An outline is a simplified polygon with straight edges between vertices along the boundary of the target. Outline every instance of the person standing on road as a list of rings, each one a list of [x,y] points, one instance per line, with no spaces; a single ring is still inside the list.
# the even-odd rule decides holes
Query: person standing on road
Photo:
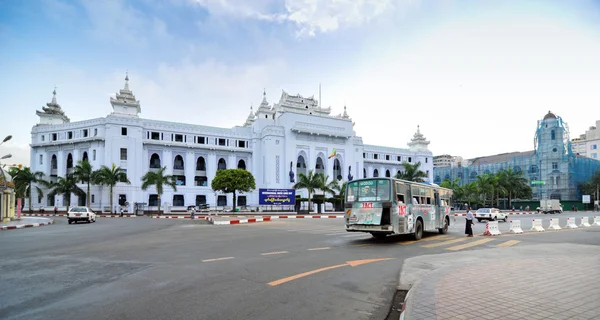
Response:
[[[467,233],[467,237],[473,237],[473,233],[472,226],[474,223],[473,221],[474,217],[472,212],[470,208],[467,208],[466,220],[465,233],[466,235]]]
[[[195,213],[196,211],[195,207],[192,207],[191,212],[191,219],[194,220],[195,218]]]

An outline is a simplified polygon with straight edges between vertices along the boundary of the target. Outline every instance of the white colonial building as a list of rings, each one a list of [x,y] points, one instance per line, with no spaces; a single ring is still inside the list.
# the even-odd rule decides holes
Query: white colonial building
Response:
[[[353,130],[354,124],[344,108],[344,113],[336,116],[330,114],[330,108],[322,108],[314,97],[304,97],[283,92],[278,103],[270,104],[263,92],[263,101],[255,112],[251,110],[243,126],[228,128],[145,119],[140,117],[141,105],[129,88],[129,80],[126,76],[124,88],[109,100],[114,112],[102,118],[71,122],[57,102],[55,91],[51,102],[41,111],[36,111],[40,122],[32,128],[31,155],[31,171],[40,171],[52,180],[71,173],[79,160],[87,159],[95,169],[114,164],[126,170],[131,184],[120,183],[113,189],[114,205],[128,203],[130,213],[135,202],[148,204],[151,209],[158,204],[156,191],[153,187],[145,191],[141,190],[141,177],[150,170],[166,167],[166,173],[177,177],[177,192],[166,186],[161,199],[163,207],[176,207],[203,204],[223,206],[232,206],[231,194],[216,193],[209,187],[218,169],[241,168],[251,171],[256,180],[257,188],[292,188],[299,174],[314,170],[341,181],[367,177],[393,176],[403,169],[402,162],[419,163],[432,182],[433,168],[432,154],[428,149],[428,142],[418,129],[407,148],[397,148],[368,145]],[[108,210],[109,199],[108,187],[91,186],[91,208]],[[63,197],[39,197],[33,192],[34,207],[64,207]],[[238,195],[238,205],[258,205],[258,190],[250,193]],[[72,195],[71,204],[84,204],[85,200]]]
[[[599,155],[600,137],[600,120],[597,120],[595,126],[591,126],[587,131],[578,138],[575,138],[571,140],[573,151],[575,154],[598,160],[600,159]]]

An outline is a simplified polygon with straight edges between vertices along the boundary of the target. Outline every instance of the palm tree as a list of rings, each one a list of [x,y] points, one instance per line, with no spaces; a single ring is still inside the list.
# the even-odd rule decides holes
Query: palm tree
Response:
[[[298,182],[292,187],[295,189],[306,189],[308,192],[308,206],[310,212],[311,204],[311,195],[317,190],[322,188],[324,179],[320,173],[316,173],[315,174],[313,170],[309,170],[307,175],[300,173],[298,177]]]
[[[487,202],[487,196],[491,194],[493,199],[494,188],[493,185],[493,177],[489,174],[484,174],[482,175],[477,176],[477,181],[475,182],[480,193],[483,197],[483,205],[485,206]]]
[[[99,185],[108,185],[110,188],[110,201],[111,213],[113,213],[113,188],[119,181],[130,185],[130,181],[128,180],[126,172],[120,167],[118,167],[113,163],[111,168],[103,165],[100,169],[92,174],[92,183]]]
[[[419,162],[413,164],[405,162],[401,164],[405,167],[403,172],[399,171],[396,175],[396,178],[415,182],[424,182],[424,178],[427,178],[427,174],[419,169],[421,163]]]
[[[513,197],[523,196],[527,197],[531,193],[531,189],[526,178],[524,177],[522,171],[516,171],[511,168],[502,170],[498,173],[500,179],[500,184],[507,190],[509,198],[509,207],[512,207],[512,201]]]
[[[50,188],[53,189],[47,194],[53,197],[56,195],[63,195],[65,200],[65,204],[67,208],[67,211],[70,204],[71,194],[76,194],[74,195],[81,196],[86,193],[77,185],[77,180],[71,173],[64,178],[59,176],[56,182],[50,184]]]
[[[90,163],[86,160],[80,160],[74,169],[74,176],[77,180],[87,184],[86,201],[86,206],[90,208],[90,184],[93,179],[95,174]]]
[[[457,200],[463,200],[461,199],[465,196],[464,195],[463,191],[460,185],[460,178],[457,178],[453,180],[446,179],[440,183],[440,187],[447,188],[453,190],[452,200],[454,205]]]
[[[470,209],[472,201],[476,201],[479,195],[479,191],[476,182],[472,182],[465,185],[461,188],[469,207]]]
[[[44,180],[44,174],[41,172],[31,172],[30,167],[25,167],[21,168],[15,168],[17,169],[10,172],[15,184],[15,189],[18,195],[25,197],[29,200],[29,212],[32,212],[32,203],[31,194],[33,187],[37,192],[39,197],[43,197],[43,192],[41,188],[37,185],[33,186],[35,182],[44,186],[48,186],[50,184]]]
[[[142,190],[147,190],[147,188],[153,185],[156,186],[158,201],[158,212],[160,213],[161,200],[161,196],[163,193],[163,186],[166,185],[172,187],[173,191],[177,191],[176,186],[176,180],[175,176],[171,175],[165,175],[166,166],[161,168],[156,171],[150,171],[145,174],[142,178]]]
[[[338,198],[340,199],[342,207],[342,209],[345,202],[345,195],[348,182],[344,182],[342,183],[336,183],[336,185],[334,189],[338,191]]]

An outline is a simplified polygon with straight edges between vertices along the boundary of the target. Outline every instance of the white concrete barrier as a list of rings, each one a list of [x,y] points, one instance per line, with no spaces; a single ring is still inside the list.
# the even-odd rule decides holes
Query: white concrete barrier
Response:
[[[542,225],[542,219],[532,219],[532,229],[531,227],[530,231],[540,232],[544,232],[545,230]]]
[[[594,216],[594,221],[592,225],[593,226],[600,226],[600,217],[596,216]]]
[[[510,230],[507,232],[514,234],[523,233],[523,231],[521,227],[521,221],[519,220],[510,220]]]
[[[571,217],[567,219],[567,226],[566,224],[565,228],[572,229],[578,228],[575,222],[575,217]]]
[[[559,226],[559,219],[555,218],[550,218],[550,227],[549,225],[548,230],[559,230],[563,229]]]
[[[498,221],[489,221],[487,222],[486,223],[486,229],[483,235],[490,236],[494,236],[499,235],[501,234],[500,230],[499,232]]]
[[[586,216],[581,216],[581,225],[580,223],[579,227],[590,227],[591,225],[589,223],[589,218]]]

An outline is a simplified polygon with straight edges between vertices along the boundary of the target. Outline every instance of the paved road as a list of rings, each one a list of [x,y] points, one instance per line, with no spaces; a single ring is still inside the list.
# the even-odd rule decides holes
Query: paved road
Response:
[[[57,223],[49,227],[1,232],[0,237],[2,259],[0,263],[0,318],[5,319],[321,319],[384,319],[397,284],[397,277],[404,259],[421,254],[476,249],[498,246],[511,246],[548,241],[598,242],[600,228],[531,235],[463,238],[461,228],[453,228],[447,236],[432,235],[419,242],[413,242],[407,237],[391,237],[383,241],[376,241],[367,234],[349,234],[344,231],[342,219],[321,219],[276,221],[250,225],[213,226],[182,219],[100,219],[94,224],[67,225],[64,219],[56,218]]]

